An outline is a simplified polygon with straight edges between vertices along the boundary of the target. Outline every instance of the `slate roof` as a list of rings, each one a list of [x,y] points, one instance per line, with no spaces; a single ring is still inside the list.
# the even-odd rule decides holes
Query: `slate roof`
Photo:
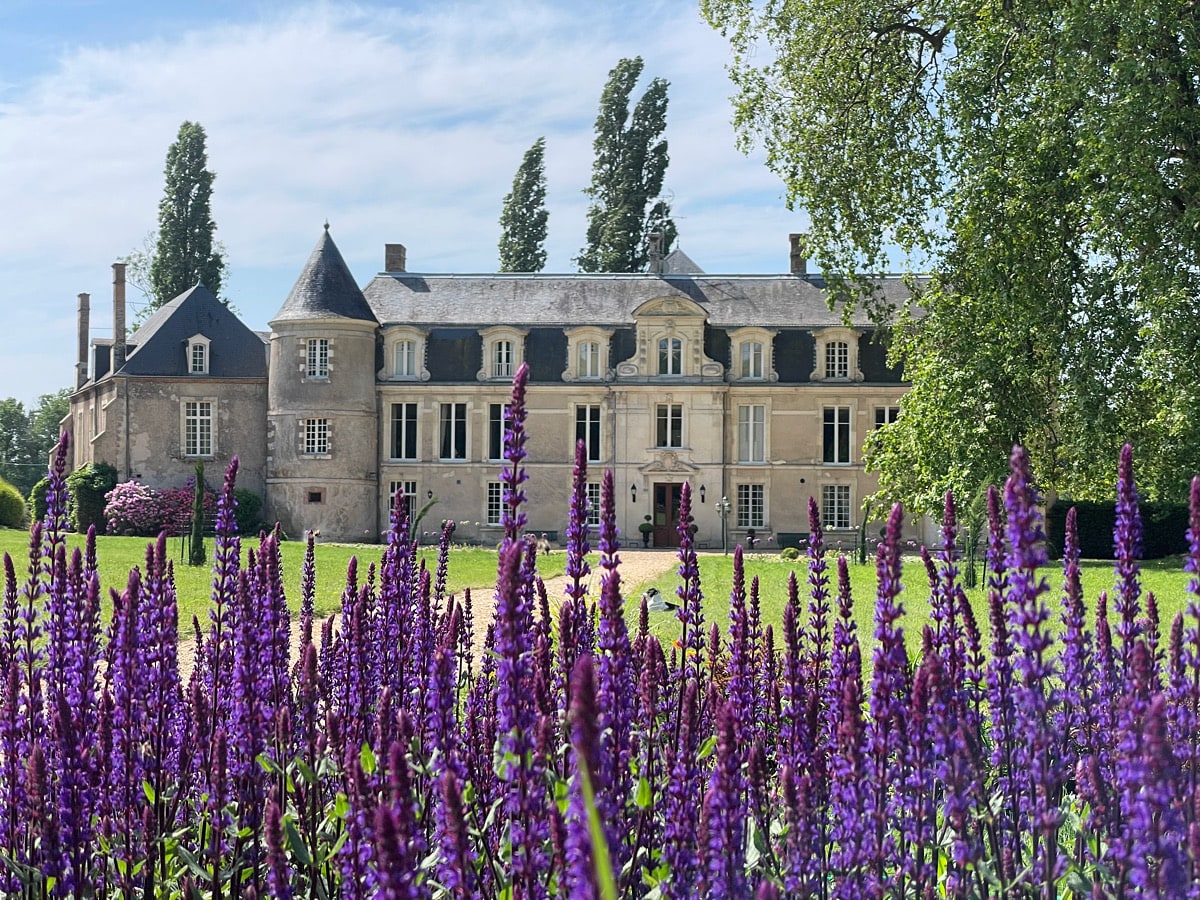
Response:
[[[669,275],[688,274],[704,274],[703,270],[681,249],[677,248],[666,256],[663,262],[663,272]]]
[[[288,321],[341,318],[377,322],[376,318],[329,233],[327,226],[285,302],[269,323]]]
[[[119,374],[133,375],[188,376],[186,350],[187,340],[199,333],[210,340],[209,377],[267,377],[266,345],[260,336],[243,324],[234,313],[201,283],[183,294],[158,308],[131,337],[130,344],[136,346],[128,356]]]
[[[621,327],[634,324],[632,311],[648,299],[683,295],[706,309],[710,325],[718,327],[822,327],[842,324],[841,311],[828,308],[823,282],[819,277],[798,275],[612,274],[549,275],[493,274],[466,275],[402,273],[378,273],[363,291],[379,323],[433,326],[486,326],[500,324],[564,327],[586,324]],[[883,298],[898,308],[909,299],[909,291],[901,276],[884,276],[879,282]],[[850,320],[864,327],[872,323],[860,308]]]

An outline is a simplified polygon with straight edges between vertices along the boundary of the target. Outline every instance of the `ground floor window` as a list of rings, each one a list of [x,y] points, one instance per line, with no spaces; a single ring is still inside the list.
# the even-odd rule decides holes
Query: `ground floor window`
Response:
[[[213,455],[213,405],[211,401],[184,401],[184,457],[209,457]]]
[[[738,484],[737,489],[737,527],[742,528],[762,528],[764,524],[764,486],[760,484]]]
[[[501,525],[503,505],[503,487],[501,482],[489,482],[487,486],[487,496],[486,519],[488,526]]]
[[[411,525],[415,511],[415,501],[417,490],[417,485],[415,481],[391,481],[389,493],[389,512],[395,508],[395,500],[397,492],[402,490],[404,507],[407,520]]]
[[[586,484],[588,509],[587,512],[587,523],[590,527],[594,527],[598,528],[600,524],[601,508],[601,483],[590,482]]]
[[[822,519],[826,529],[850,529],[851,523],[850,485],[823,485],[822,490]]]

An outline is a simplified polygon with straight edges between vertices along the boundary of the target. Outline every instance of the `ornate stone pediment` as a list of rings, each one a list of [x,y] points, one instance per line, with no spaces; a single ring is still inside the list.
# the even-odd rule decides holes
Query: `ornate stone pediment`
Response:
[[[683,474],[699,472],[699,467],[681,459],[676,451],[670,450],[654,451],[650,460],[637,469],[643,474],[660,474],[664,473]]]
[[[707,312],[695,302],[685,297],[679,296],[663,296],[646,301],[633,310],[634,319],[640,319],[646,317],[665,317],[682,318],[697,317],[702,320],[707,318]]]

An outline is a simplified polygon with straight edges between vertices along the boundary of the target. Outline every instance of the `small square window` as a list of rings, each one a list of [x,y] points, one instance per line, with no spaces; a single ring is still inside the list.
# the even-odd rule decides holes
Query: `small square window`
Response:
[[[306,502],[310,504],[320,504],[324,502],[325,494],[324,489],[308,489],[306,492]]]

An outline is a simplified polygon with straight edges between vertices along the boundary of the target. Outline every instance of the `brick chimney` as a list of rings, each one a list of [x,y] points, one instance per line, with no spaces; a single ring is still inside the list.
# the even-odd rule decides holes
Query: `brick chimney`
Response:
[[[663,234],[660,232],[652,232],[647,235],[648,244],[649,272],[655,275],[662,275],[664,270],[662,248],[663,250]]]
[[[78,344],[76,370],[76,389],[81,388],[87,380],[88,374],[90,311],[90,294],[81,292],[78,296],[77,317],[77,336]]]
[[[125,275],[126,263],[113,263],[113,338],[111,372],[115,373],[124,365],[126,354],[126,314]]]
[[[804,233],[793,233],[789,235],[790,253],[790,273],[796,275],[807,275],[807,270],[806,246],[808,234]]]
[[[406,271],[406,247],[402,244],[396,243],[385,244],[385,272],[400,272],[402,273]]]

